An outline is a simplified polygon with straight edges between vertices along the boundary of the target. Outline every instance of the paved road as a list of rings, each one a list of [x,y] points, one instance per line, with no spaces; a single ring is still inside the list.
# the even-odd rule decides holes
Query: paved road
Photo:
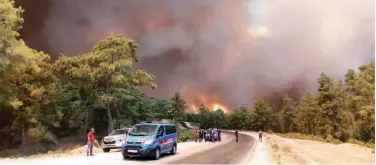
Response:
[[[137,164],[240,164],[244,163],[243,158],[249,157],[249,152],[254,143],[254,139],[250,136],[239,134],[239,142],[236,144],[233,133],[223,133],[223,141],[219,143],[212,143],[208,142],[204,143],[200,143],[190,142],[186,143],[178,144],[178,154],[171,156],[164,156],[159,160],[156,161],[148,159],[139,159],[123,160],[120,152],[100,153],[93,157],[80,156],[80,155],[55,158],[31,159],[8,161],[2,162],[0,159],[0,164],[9,165],[67,165],[71,164],[94,165],[112,164],[110,165]]]
[[[169,164],[240,164],[245,163],[244,159],[249,157],[250,150],[254,144],[254,139],[250,136],[243,134],[239,134],[239,141],[237,144],[233,135],[231,132],[230,138],[230,139],[222,144],[209,149],[209,150],[199,152],[191,155],[182,159],[177,160],[166,163]]]

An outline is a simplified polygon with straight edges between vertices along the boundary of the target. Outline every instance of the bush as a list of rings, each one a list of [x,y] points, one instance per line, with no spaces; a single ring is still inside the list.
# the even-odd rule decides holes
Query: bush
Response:
[[[279,150],[279,146],[276,144],[272,144],[272,146],[270,146],[274,149],[272,150],[278,151]]]
[[[297,133],[288,133],[286,134],[276,134],[278,135],[285,138],[298,139],[307,140],[311,140],[330,143],[336,144],[340,144],[344,142],[341,141],[331,136],[327,136],[326,138],[319,136],[309,135]],[[356,139],[349,139],[349,140],[345,142],[349,143],[356,144],[361,146],[369,148],[373,148],[375,147],[375,143],[371,142],[366,142],[360,141]]]
[[[340,140],[336,139],[331,136],[329,136],[325,138],[320,136],[310,135],[298,133],[288,133],[284,134],[276,134],[278,135],[285,138],[297,139],[308,140],[312,140],[316,141],[325,142],[336,144],[338,144],[343,143]]]
[[[291,148],[287,146],[284,146],[283,149],[284,152],[291,152]]]
[[[329,135],[329,137],[328,135],[325,139],[325,142],[330,143],[336,144],[340,144],[343,142],[339,140]]]
[[[346,142],[350,143],[355,144],[369,148],[375,148],[375,143],[371,142],[365,142],[354,139],[350,139]]]
[[[191,130],[187,129],[189,130],[180,130],[178,133],[178,142],[184,142],[192,140],[194,140],[193,134],[192,130]]]

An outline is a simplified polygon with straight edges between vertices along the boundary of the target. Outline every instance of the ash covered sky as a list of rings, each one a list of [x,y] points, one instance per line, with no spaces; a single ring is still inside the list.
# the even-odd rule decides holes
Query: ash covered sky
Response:
[[[374,59],[374,0],[317,0],[313,1],[303,0],[153,0],[41,0],[36,3],[17,1],[26,10],[24,27],[22,35],[28,45],[36,49],[45,51],[55,58],[60,53],[70,56],[75,56],[90,50],[95,42],[111,34],[123,34],[138,41],[140,45],[139,54],[142,60],[136,67],[151,72],[157,76],[158,89],[154,90],[144,89],[148,94],[160,98],[170,98],[175,91],[189,90],[198,91],[203,95],[215,96],[216,100],[232,107],[242,104],[251,104],[258,98],[278,99],[284,91],[296,96],[308,91],[315,91],[317,78],[320,72],[325,72],[336,78],[341,79],[349,68],[355,68],[362,64]],[[192,103],[198,92],[186,92],[185,98]]]

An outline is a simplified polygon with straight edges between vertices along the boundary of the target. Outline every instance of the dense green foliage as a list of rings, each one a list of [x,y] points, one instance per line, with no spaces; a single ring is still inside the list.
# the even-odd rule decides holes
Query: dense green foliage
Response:
[[[350,69],[346,75],[345,83],[337,81],[322,72],[318,79],[318,94],[314,95],[307,93],[296,102],[291,98],[287,96],[282,97],[283,105],[279,110],[272,107],[262,100],[257,100],[253,107],[249,108],[243,106],[234,109],[232,113],[228,116],[230,121],[227,127],[236,129],[249,130],[259,130],[283,133],[300,133],[332,139],[332,138],[344,141],[353,141],[374,142],[375,131],[374,120],[374,92],[375,62],[373,61],[360,67],[358,71]]]
[[[299,100],[295,101],[286,95],[283,99],[284,105],[279,109],[262,100],[257,100],[252,107],[241,106],[236,108],[229,114],[225,114],[223,110],[210,111],[205,105],[201,106],[197,114],[185,113],[186,105],[178,92],[168,100],[160,100],[146,96],[138,87],[145,86],[156,88],[155,77],[141,70],[132,71],[132,65],[139,60],[136,52],[138,47],[136,42],[123,36],[115,36],[106,38],[100,41],[88,52],[82,55],[73,57],[62,56],[56,61],[51,61],[48,55],[34,50],[26,46],[24,42],[17,37],[23,21],[21,17],[22,9],[15,8],[12,0],[0,0],[0,32],[0,114],[0,150],[21,146],[26,151],[28,145],[40,143],[58,143],[60,138],[79,135],[85,139],[87,129],[91,127],[96,128],[96,133],[104,135],[119,127],[132,125],[140,121],[145,121],[169,119],[175,122],[187,121],[200,123],[201,128],[215,127],[225,129],[258,130],[286,133],[295,132],[339,139],[343,141],[354,139],[366,142],[373,141],[375,133],[374,118],[374,95],[375,65],[374,61],[360,67],[359,71],[349,70],[345,77],[345,82],[338,82],[325,74],[321,74],[318,80],[319,87],[317,95],[308,93]],[[191,138],[191,130],[181,130],[180,140],[187,140]]]

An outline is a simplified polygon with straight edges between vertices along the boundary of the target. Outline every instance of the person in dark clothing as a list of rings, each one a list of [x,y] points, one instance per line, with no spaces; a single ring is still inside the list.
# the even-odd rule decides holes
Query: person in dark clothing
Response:
[[[236,143],[237,141],[238,143],[238,130],[235,130]]]
[[[218,140],[221,141],[221,130],[218,130]]]
[[[262,139],[263,133],[260,129],[259,134],[259,142],[262,142]]]
[[[199,130],[199,141],[200,143],[203,139],[203,131],[201,130]]]

